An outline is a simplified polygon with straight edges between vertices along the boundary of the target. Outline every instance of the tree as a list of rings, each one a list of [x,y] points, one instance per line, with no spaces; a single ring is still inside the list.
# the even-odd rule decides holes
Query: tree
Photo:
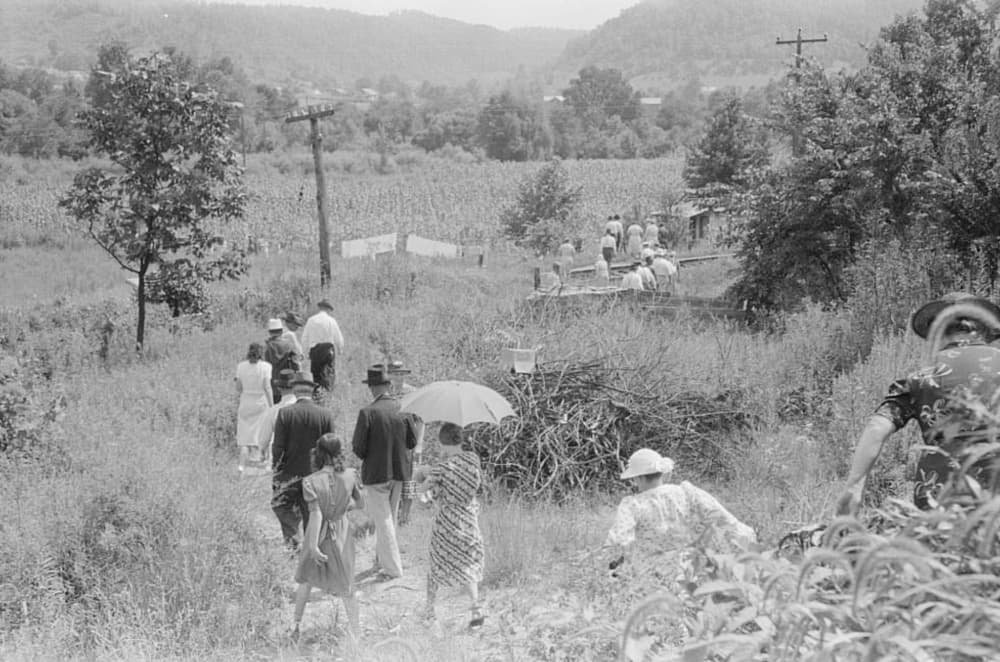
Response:
[[[684,170],[684,177],[689,187],[697,189],[712,185],[734,186],[751,168],[763,166],[768,160],[766,133],[743,113],[740,97],[733,96],[716,109],[709,121],[704,134],[688,155]]]
[[[480,141],[488,157],[504,161],[521,161],[544,157],[551,153],[552,138],[546,129],[543,115],[539,109],[525,102],[517,100],[511,92],[506,91],[491,97],[479,116],[478,132]]]
[[[582,192],[579,186],[572,186],[567,172],[558,159],[554,159],[544,166],[534,175],[527,178],[521,183],[516,202],[502,211],[501,221],[505,234],[519,244],[528,246],[543,254],[553,250],[556,244],[574,236],[578,229],[573,226],[574,213],[582,198]]]
[[[108,103],[81,113],[81,122],[90,134],[89,146],[115,164],[113,168],[94,166],[80,172],[59,204],[80,224],[84,231],[124,269],[138,278],[136,347],[142,351],[150,280],[173,275],[200,283],[243,275],[248,265],[243,250],[212,251],[224,243],[219,230],[241,218],[245,198],[241,184],[241,171],[228,132],[231,110],[211,89],[198,89],[182,76],[174,57],[157,52],[151,56],[125,60],[111,72],[95,69],[91,75],[108,78],[100,87]],[[160,280],[158,291],[176,290]]]
[[[595,66],[589,66],[580,70],[578,78],[571,80],[569,87],[564,90],[563,95],[567,104],[573,107],[579,117],[589,126],[600,126],[608,117],[617,117],[626,122],[631,122],[639,117],[641,110],[639,94],[631,86],[620,71],[611,68],[601,69]]]
[[[879,40],[869,50],[869,64],[857,73],[828,76],[812,63],[802,68],[796,85],[787,85],[776,113],[778,122],[801,126],[805,153],[786,164],[773,165],[741,203],[748,233],[740,252],[744,269],[735,291],[764,306],[787,307],[806,297],[826,302],[851,296],[843,273],[855,262],[862,247],[877,251],[878,244],[898,243],[903,254],[930,246],[966,265],[966,282],[994,289],[1000,255],[1000,145],[995,138],[1000,130],[1000,66],[993,54],[1000,43],[1000,35],[990,15],[968,0],[929,0],[924,16],[904,16],[882,30]]]

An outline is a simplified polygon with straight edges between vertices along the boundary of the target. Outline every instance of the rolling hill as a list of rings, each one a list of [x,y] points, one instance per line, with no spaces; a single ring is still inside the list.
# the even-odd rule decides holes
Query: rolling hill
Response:
[[[620,68],[638,87],[668,89],[696,75],[707,84],[759,83],[780,74],[793,59],[794,46],[777,46],[774,41],[778,34],[784,39],[794,38],[797,28],[802,27],[804,38],[828,35],[828,42],[804,46],[803,55],[817,57],[825,66],[854,67],[864,63],[864,46],[877,36],[880,27],[889,23],[895,15],[921,9],[923,0],[646,0],[571,42],[555,65],[559,77],[567,78],[586,65]]]
[[[414,84],[426,80],[440,84],[461,84],[472,78],[487,81],[507,78],[522,67],[531,71],[555,60],[578,31],[528,28],[504,31],[414,12],[402,12],[387,16],[369,16],[347,11],[293,6],[256,6],[186,2],[179,0],[1,0],[0,5],[0,58],[7,63],[85,71],[93,61],[99,44],[120,38],[137,51],[173,46],[197,59],[227,56],[240,65],[251,79],[270,83],[311,82],[321,86],[346,86],[363,77],[374,79],[391,74]]]

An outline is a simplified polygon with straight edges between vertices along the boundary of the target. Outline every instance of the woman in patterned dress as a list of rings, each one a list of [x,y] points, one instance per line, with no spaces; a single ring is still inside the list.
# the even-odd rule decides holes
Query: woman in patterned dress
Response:
[[[483,574],[484,546],[478,522],[479,505],[476,495],[481,483],[480,461],[478,455],[462,446],[463,436],[462,429],[453,423],[444,423],[441,428],[439,437],[444,458],[426,478],[418,470],[417,479],[422,483],[418,491],[431,493],[439,508],[432,526],[430,545],[430,568],[427,580],[427,598],[426,617],[433,618],[437,590],[442,587],[461,585],[471,598],[471,616],[469,628],[478,628],[484,623],[484,617],[479,604],[478,586]]]
[[[300,622],[312,587],[316,587],[343,599],[350,630],[355,635],[358,631],[358,605],[353,586],[355,554],[352,525],[346,515],[349,510],[363,508],[363,501],[355,469],[345,469],[341,441],[331,432],[320,437],[312,454],[314,473],[303,479],[303,495],[309,507],[309,521],[295,576],[299,585],[296,593],[293,638],[298,639]]]
[[[681,553],[696,545],[717,551],[741,550],[756,541],[754,531],[731,514],[710,494],[686,481],[679,484],[671,484],[663,482],[673,472],[674,462],[650,449],[640,449],[632,455],[621,478],[633,482],[638,494],[626,497],[620,502],[614,523],[607,536],[605,546],[615,548],[623,554],[618,561],[612,562],[612,569],[628,556],[634,572],[642,574],[649,570],[669,580],[674,575]]]

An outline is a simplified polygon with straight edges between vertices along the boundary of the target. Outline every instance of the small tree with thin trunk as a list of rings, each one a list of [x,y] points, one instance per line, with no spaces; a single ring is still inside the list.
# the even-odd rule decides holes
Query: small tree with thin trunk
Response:
[[[112,167],[91,167],[79,173],[60,204],[78,222],[83,230],[123,268],[138,277],[136,347],[141,352],[144,340],[146,305],[153,290],[150,285],[179,273],[189,282],[203,283],[242,275],[248,266],[243,250],[217,251],[224,243],[220,230],[241,218],[245,199],[241,182],[242,173],[230,137],[231,108],[211,90],[193,87],[171,54],[155,54],[137,59],[123,58],[111,72],[95,69],[91,76],[102,76],[102,101],[81,114],[81,124],[89,131],[91,148],[111,161]]]

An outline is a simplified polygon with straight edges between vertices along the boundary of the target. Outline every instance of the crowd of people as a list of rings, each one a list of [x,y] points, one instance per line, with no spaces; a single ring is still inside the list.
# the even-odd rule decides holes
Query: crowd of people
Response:
[[[396,529],[408,523],[412,503],[417,498],[438,506],[430,534],[430,553],[425,618],[434,619],[438,589],[449,586],[461,586],[471,599],[469,628],[478,628],[485,620],[477,592],[483,571],[484,547],[478,524],[478,494],[482,478],[478,456],[466,447],[462,428],[445,422],[439,430],[439,460],[432,466],[422,465],[424,422],[417,416],[400,412],[399,397],[415,389],[406,380],[410,371],[399,361],[370,366],[362,383],[369,389],[373,400],[359,411],[349,447],[335,431],[332,403],[337,360],[344,348],[344,338],[332,314],[333,306],[324,299],[304,325],[292,312],[270,319],[267,324],[267,340],[250,344],[246,359],[237,365],[235,382],[240,401],[237,411],[238,471],[246,474],[254,464],[268,466],[272,477],[271,506],[287,548],[298,555],[293,637],[298,638],[300,622],[313,587],[342,598],[350,632],[357,633],[359,614],[356,592],[361,582],[389,582],[405,576]],[[371,568],[355,573],[355,534],[359,528],[374,530],[376,555]],[[361,463],[359,471],[346,466],[348,451]]]
[[[437,505],[430,533],[425,618],[433,621],[439,589],[450,586],[461,587],[470,599],[469,628],[477,628],[485,622],[479,591],[485,555],[477,495],[484,481],[479,456],[466,445],[464,429],[446,421],[439,428],[435,465],[423,465],[425,422],[401,409],[399,397],[415,388],[406,382],[410,371],[399,361],[369,366],[364,380],[373,400],[359,411],[349,448],[336,432],[329,401],[344,340],[327,300],[303,326],[295,315],[286,314],[268,321],[266,342],[252,343],[235,373],[240,400],[236,426],[241,472],[255,459],[269,464],[272,474],[272,507],[286,545],[298,555],[293,634],[296,638],[310,592],[315,587],[343,599],[350,631],[357,632],[359,615],[356,592],[361,581],[388,582],[405,576],[396,529],[409,521],[411,503],[417,498]],[[914,502],[921,508],[934,508],[947,490],[996,491],[1000,478],[994,454],[982,454],[982,441],[991,439],[989,407],[969,407],[969,400],[993,401],[1000,390],[1000,349],[989,344],[1000,338],[1000,308],[986,299],[956,292],[926,304],[913,315],[912,328],[917,335],[939,344],[930,365],[894,383],[860,437],[847,481],[837,507],[841,514],[857,513],[864,484],[887,438],[911,419],[919,423],[927,447],[916,464]],[[722,551],[740,551],[757,541],[754,531],[731,514],[714,496],[688,482],[670,483],[675,463],[649,447],[633,452],[621,476],[636,492],[621,501],[603,546],[614,572],[628,559],[644,569],[646,579],[669,588],[684,550],[696,545]],[[372,568],[355,573],[355,529],[362,524],[375,530],[375,556]],[[359,471],[347,467],[348,450],[360,461]],[[350,515],[364,512],[362,521]]]
[[[627,270],[623,275],[619,285],[620,289],[654,291],[675,293],[679,272],[676,251],[668,250],[662,240],[660,229],[653,217],[648,218],[644,226],[637,221],[625,228],[619,215],[613,215],[608,218],[599,241],[600,252],[593,265],[594,280],[599,284],[608,285],[615,260],[626,260]],[[568,282],[571,271],[578,259],[580,240],[575,244],[568,238],[557,248],[557,259],[552,265],[551,271],[541,274],[539,289],[544,292],[557,291]]]

